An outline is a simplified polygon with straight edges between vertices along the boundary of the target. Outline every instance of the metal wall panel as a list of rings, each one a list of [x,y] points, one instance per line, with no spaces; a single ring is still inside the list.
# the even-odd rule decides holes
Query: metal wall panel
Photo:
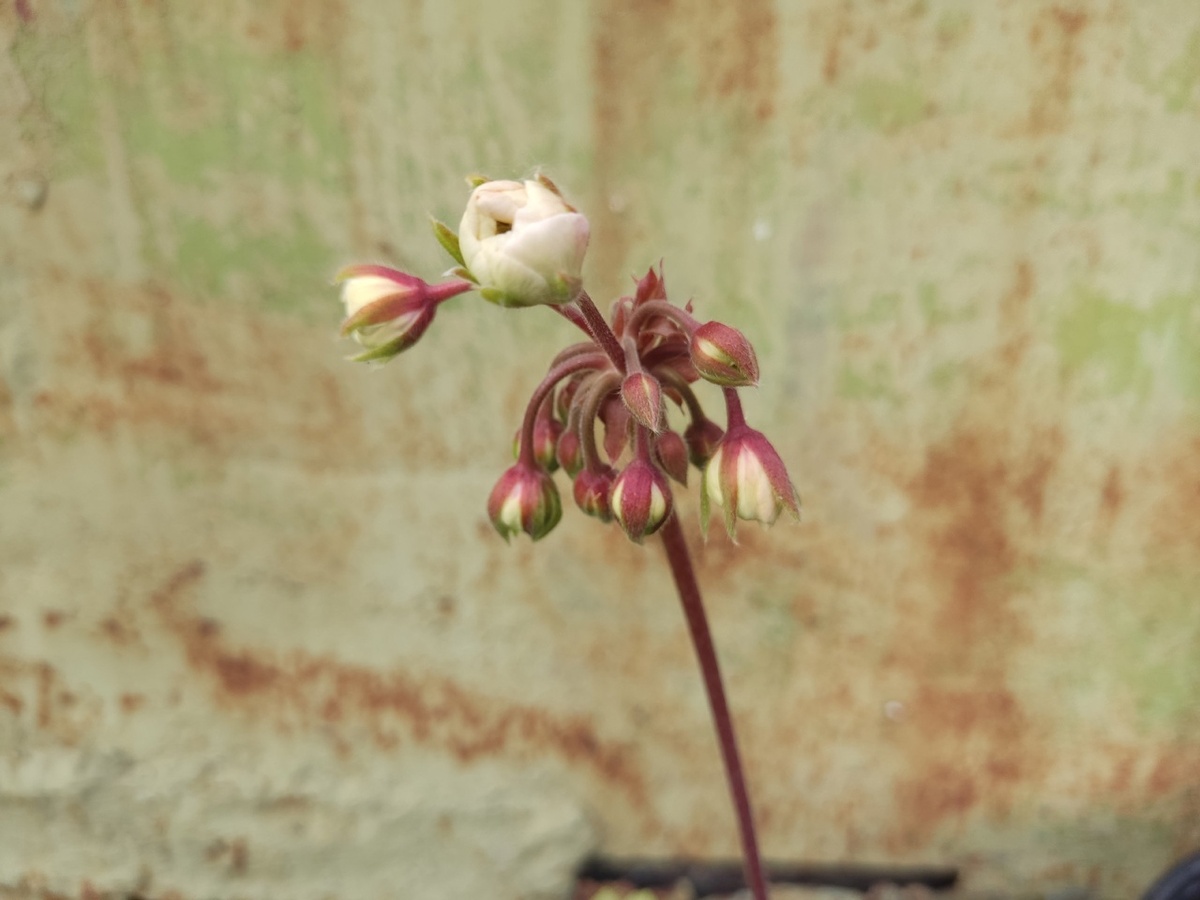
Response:
[[[425,211],[456,222],[468,171],[510,177],[544,165],[593,219],[589,283],[605,298],[662,257],[673,294],[744,328],[758,346],[764,381],[746,408],[787,459],[805,502],[805,523],[699,543],[694,496],[682,503],[727,671],[769,857],[957,864],[971,885],[1019,892],[1085,886],[1102,898],[1129,898],[1172,858],[1200,844],[1200,7],[1190,0],[967,4],[941,0],[547,3],[17,1],[0,7],[0,886],[75,895],[108,890],[181,897],[556,896],[583,852],[733,855],[735,836],[694,663],[659,553],[571,513],[543,544],[504,546],[482,512],[527,394],[568,331],[551,314],[507,312],[469,298],[450,304],[417,349],[378,373],[343,363],[330,273],[348,260],[379,259],[432,276],[446,265],[426,233]]]

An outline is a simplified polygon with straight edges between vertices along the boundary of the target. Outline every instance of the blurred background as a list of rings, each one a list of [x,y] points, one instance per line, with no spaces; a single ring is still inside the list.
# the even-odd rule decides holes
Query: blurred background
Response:
[[[485,518],[486,493],[507,465],[524,400],[572,329],[546,310],[505,311],[468,296],[448,304],[417,348],[379,371],[346,363],[333,272],[349,261],[387,262],[432,278],[448,264],[428,231],[427,212],[456,225],[472,172],[516,178],[541,166],[592,220],[587,283],[602,307],[662,258],[672,297],[742,328],[757,345],[763,377],[746,410],[786,459],[805,503],[805,522],[699,541],[696,486],[678,500],[705,586],[768,856],[782,861],[954,867],[964,888],[996,897],[1130,898],[1200,840],[1200,15],[1195,0],[1009,0],[618,0],[588,3],[442,0],[4,0],[0,5],[0,884],[20,896],[190,898],[564,898],[584,857],[735,858],[736,833],[695,663],[659,546],[638,547],[572,509],[544,542],[503,544]]]

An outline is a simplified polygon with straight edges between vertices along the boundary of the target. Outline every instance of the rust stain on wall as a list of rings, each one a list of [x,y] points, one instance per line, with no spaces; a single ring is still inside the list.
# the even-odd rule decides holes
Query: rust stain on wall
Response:
[[[1036,58],[1040,59],[1047,78],[1036,92],[1029,112],[1028,131],[1034,136],[1063,130],[1068,123],[1075,75],[1082,64],[1083,56],[1079,46],[1081,36],[1089,21],[1089,15],[1080,8],[1053,7],[1043,16],[1036,20],[1030,29],[1029,40]]]
[[[198,454],[221,459],[233,453],[251,453],[287,459],[322,472],[355,463],[345,452],[345,446],[370,447],[360,409],[344,395],[342,384],[327,367],[320,367],[296,348],[309,338],[303,325],[239,310],[237,314],[188,302],[157,283],[123,288],[101,279],[72,280],[54,276],[42,287],[60,298],[59,314],[71,309],[70,327],[59,328],[55,360],[63,374],[33,395],[36,425],[44,435],[73,434],[82,429],[109,438],[125,427],[137,431],[143,440],[157,439],[184,459]],[[400,410],[393,429],[373,438],[400,453],[421,453],[424,458],[454,460],[452,451],[437,444],[438,430],[404,428]],[[307,403],[265,406],[258,401],[264,384],[291,383]],[[147,336],[135,345],[126,334],[135,321]],[[118,308],[123,316],[121,328],[113,320]]]
[[[648,164],[671,154],[675,131],[663,125],[683,117],[708,118],[720,116],[730,119],[731,141],[746,145],[775,111],[778,77],[779,40],[773,3],[762,0],[720,5],[705,0],[624,0],[599,6],[594,25],[593,56],[595,157],[594,166],[596,201],[589,213],[597,237],[590,252],[595,272],[618,272],[624,265],[632,239],[622,210],[624,185],[643,182],[638,173]],[[681,90],[694,79],[695,89],[690,95]],[[746,160],[739,155],[730,165],[744,165]],[[623,276],[612,283],[626,285]]]
[[[968,814],[1004,815],[1024,788],[1034,784],[1052,761],[1009,683],[1010,656],[1029,638],[1028,625],[1010,605],[1016,592],[1011,576],[1036,556],[1036,534],[1043,517],[1046,488],[1068,444],[1053,416],[1024,406],[1017,378],[1032,342],[1029,306],[1036,284],[1034,269],[1026,260],[1014,265],[1012,284],[999,303],[998,336],[990,356],[978,364],[973,395],[946,435],[930,444],[919,472],[902,484],[911,501],[915,564],[912,576],[897,591],[913,615],[892,645],[888,664],[916,680],[909,703],[913,727],[905,729],[897,743],[909,770],[894,787],[898,813],[890,844],[904,850],[924,845],[942,826],[964,821]]]
[[[1097,532],[1101,535],[1108,535],[1125,501],[1126,491],[1124,479],[1120,467],[1116,464],[1110,465],[1101,490],[1100,507],[1100,513],[1097,523]]]
[[[775,99],[778,89],[778,64],[779,46],[778,23],[773,3],[768,0],[748,0],[733,4],[700,0],[682,6],[677,20],[689,23],[688,43],[690,53],[698,68],[701,97],[714,96],[736,104],[760,123],[770,118],[775,110]]]
[[[1194,564],[1200,545],[1200,438],[1190,434],[1169,434],[1164,436],[1163,446],[1154,459],[1145,461],[1139,476],[1157,485],[1159,489],[1154,511],[1149,523],[1154,539],[1152,543],[1160,560]]]
[[[103,717],[103,703],[87,686],[70,686],[56,667],[47,662],[23,659],[15,655],[0,654],[0,706],[15,716],[28,716],[36,728],[66,746],[75,747],[84,743]]]
[[[448,678],[420,678],[400,669],[383,672],[297,651],[282,660],[269,652],[229,645],[218,622],[187,613],[180,602],[189,589],[203,578],[205,565],[196,560],[178,569],[151,597],[151,605],[168,631],[180,642],[190,665],[212,682],[217,699],[229,707],[253,711],[284,727],[328,726],[336,729],[338,750],[349,753],[360,736],[386,750],[406,740],[440,747],[464,763],[492,755],[525,755],[552,752],[574,764],[586,767],[623,791],[635,806],[645,808],[648,788],[637,769],[630,747],[604,742],[584,717],[556,717],[531,706],[507,703],[473,693]]]
[[[248,869],[250,860],[249,843],[245,837],[237,837],[230,839],[220,838],[210,844],[204,853],[207,861],[226,869],[231,875],[238,876],[244,875]]]
[[[844,45],[851,33],[848,5],[844,2],[839,4],[835,13],[833,13],[834,21],[830,29],[830,33],[826,40],[821,69],[823,80],[829,84],[837,81],[842,69]]]

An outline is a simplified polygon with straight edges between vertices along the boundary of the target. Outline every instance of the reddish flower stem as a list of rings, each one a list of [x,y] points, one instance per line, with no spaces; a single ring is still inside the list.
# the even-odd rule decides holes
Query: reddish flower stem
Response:
[[[582,354],[570,357],[554,366],[535,389],[527,406],[522,425],[519,442],[519,459],[523,464],[532,466],[535,462],[532,445],[534,428],[537,413],[543,402],[547,400],[556,385],[565,378],[577,372],[590,368],[596,368],[602,364],[602,357]]]
[[[720,669],[691,559],[678,517],[672,514],[662,528],[663,543],[700,667],[720,747],[728,784],[738,821],[746,877],[755,900],[768,900],[767,884],[759,852],[751,805],[738,749],[734,727],[725,695]]]
[[[586,291],[581,291],[575,302],[583,316],[589,331],[596,342],[604,351],[618,371],[624,374],[626,370],[625,354],[612,329],[597,308]]]
[[[734,428],[746,426],[746,422],[739,397],[735,388],[725,387],[723,390],[727,413],[727,431],[732,431]]]

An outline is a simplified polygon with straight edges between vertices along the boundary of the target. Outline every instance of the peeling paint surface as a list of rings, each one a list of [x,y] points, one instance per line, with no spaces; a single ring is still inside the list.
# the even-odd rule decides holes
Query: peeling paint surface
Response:
[[[788,461],[805,503],[805,523],[699,542],[695,497],[680,498],[729,684],[768,857],[959,866],[969,887],[1012,893],[1086,888],[1103,900],[1133,897],[1171,860],[1200,846],[1200,43],[1200,9],[1185,0],[963,4],[942,0],[547,3],[301,2],[121,3],[29,1],[0,8],[0,886],[38,896],[387,897],[563,897],[583,853],[733,856],[737,843],[700,685],[663,560],[576,514],[536,548],[496,540],[483,511],[528,391],[568,332],[560,319],[464,301],[448,305],[418,349],[379,373],[344,364],[330,274],[349,259],[378,259],[431,275],[444,269],[424,214],[456,222],[469,171],[511,177],[543,164],[593,219],[588,281],[598,299],[626,290],[628,275],[664,258],[668,286],[705,316],[737,322],[756,343],[764,381],[745,406]]]

